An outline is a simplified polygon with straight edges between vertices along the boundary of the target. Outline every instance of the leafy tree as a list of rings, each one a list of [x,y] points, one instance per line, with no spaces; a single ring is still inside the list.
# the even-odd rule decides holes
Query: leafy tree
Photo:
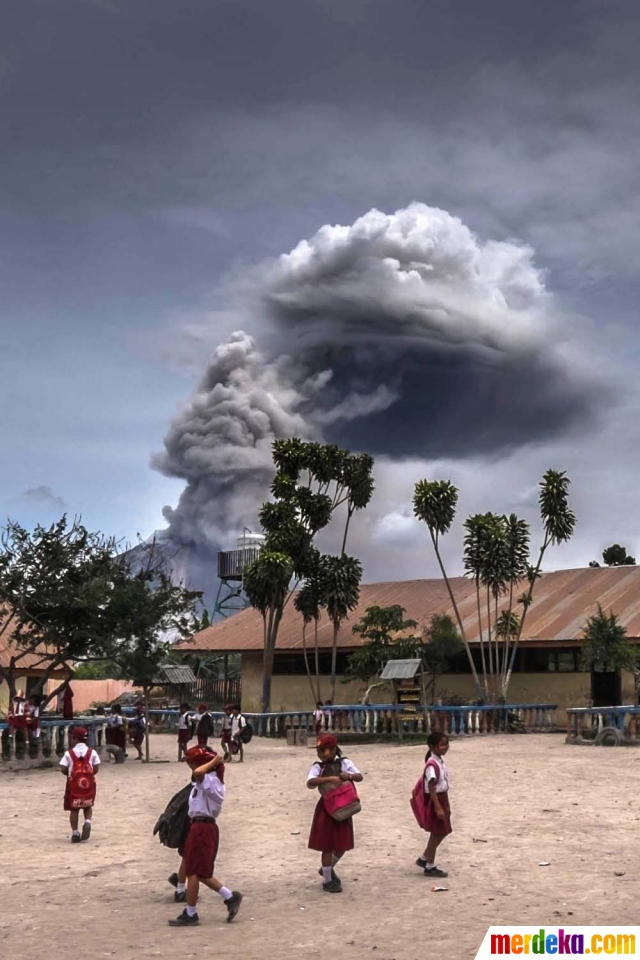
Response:
[[[636,561],[634,557],[627,555],[627,548],[616,543],[605,549],[601,555],[606,566],[616,566],[635,565]]]
[[[361,701],[364,705],[369,703],[371,691],[377,687],[385,685],[385,681],[379,681],[379,675],[388,660],[402,658],[404,654],[397,638],[417,626],[416,620],[404,619],[405,609],[398,604],[385,607],[375,605],[367,608],[364,615],[352,628],[352,632],[364,640],[360,648],[349,656],[343,678],[343,683],[358,680],[369,685]]]
[[[417,659],[421,661],[421,674],[424,702],[433,702],[437,680],[449,670],[459,655],[464,652],[464,646],[454,622],[448,614],[437,614],[432,617],[428,627],[419,635],[407,634],[418,625],[413,619],[404,620],[405,609],[397,604],[389,607],[374,606],[367,608],[365,615],[353,628],[353,632],[366,639],[364,644],[348,658],[346,672],[342,682],[358,679],[369,684],[361,702],[368,704],[372,690],[386,682],[379,680],[379,675],[388,661],[396,659]]]
[[[620,622],[618,616],[611,612],[605,613],[599,603],[596,613],[588,617],[583,632],[583,640],[581,650],[581,659],[583,667],[588,670],[598,669],[613,672],[623,669],[637,671],[639,663],[639,656],[637,648],[629,643],[625,627]]]
[[[566,542],[572,536],[576,519],[568,504],[569,480],[564,472],[548,470],[540,483],[539,505],[543,531],[543,539],[536,565],[529,563],[530,536],[528,524],[513,514],[506,516],[489,513],[469,517],[465,523],[465,535],[463,559],[465,574],[473,579],[476,586],[477,635],[479,639],[483,678],[480,682],[461,614],[441,557],[440,545],[441,537],[449,531],[455,517],[459,490],[448,480],[433,481],[421,480],[414,486],[414,514],[426,523],[451,602],[457,624],[470,664],[473,678],[481,698],[487,700],[506,698],[517,650],[545,553],[550,545]],[[516,600],[523,607],[521,615],[514,611],[515,591],[523,581],[528,587]],[[509,598],[507,608],[500,611],[500,601],[505,596]]]
[[[435,697],[435,692],[438,679],[449,671],[456,660],[466,650],[453,620],[448,614],[436,614],[431,618],[430,622],[417,643],[411,643],[412,638],[400,641],[399,647],[400,653],[420,660],[423,685],[424,699],[426,703],[432,703]]]
[[[87,530],[77,518],[70,526],[65,516],[48,528],[38,526],[31,533],[13,521],[4,529],[0,557],[0,632],[7,631],[11,640],[9,664],[0,670],[10,689],[10,697],[15,694],[15,681],[23,668],[21,664],[27,654],[36,656],[44,672],[33,692],[42,692],[49,677],[64,665],[109,663],[118,669],[121,677],[143,682],[155,669],[167,646],[162,638],[168,631],[189,632],[200,595],[173,583],[152,542],[147,548],[144,562],[133,573],[127,560],[118,554],[116,540]],[[45,704],[59,692],[62,685],[47,696]]]
[[[341,592],[332,594],[332,611],[341,620],[345,604],[349,607],[353,595],[345,587],[355,568],[353,559],[349,564],[345,553],[348,530],[353,513],[367,505],[373,492],[373,459],[367,455],[354,455],[333,445],[327,445],[291,438],[275,441],[272,448],[276,474],[271,487],[273,500],[262,505],[259,517],[265,537],[258,559],[245,570],[244,587],[251,604],[262,615],[264,638],[262,712],[270,711],[272,670],[277,636],[285,605],[301,582],[316,580],[316,591],[322,587],[339,586]],[[333,566],[321,557],[313,543],[316,534],[327,527],[338,509],[344,505],[345,519],[339,565]],[[307,594],[305,628],[315,616]],[[328,605],[329,593],[317,596],[318,608]],[[331,577],[323,575],[331,569]]]

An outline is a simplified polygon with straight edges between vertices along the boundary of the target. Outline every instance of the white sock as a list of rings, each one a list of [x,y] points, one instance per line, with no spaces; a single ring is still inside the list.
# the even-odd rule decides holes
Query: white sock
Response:
[[[322,868],[323,878],[324,882],[327,883],[331,882],[332,878],[332,868],[323,866]]]
[[[79,836],[80,834],[80,830],[76,829],[73,830],[73,835],[75,836]]]
[[[230,899],[233,895],[232,891],[224,886],[220,889],[219,893],[223,900],[226,901]]]
[[[426,862],[426,869],[431,869],[435,867],[435,862],[433,863]]]
[[[188,916],[192,917],[197,915],[197,910],[195,906],[191,906],[187,905],[186,909],[187,913]]]
[[[178,893],[184,893],[186,890],[186,883],[182,883],[178,882],[176,885],[176,889]]]

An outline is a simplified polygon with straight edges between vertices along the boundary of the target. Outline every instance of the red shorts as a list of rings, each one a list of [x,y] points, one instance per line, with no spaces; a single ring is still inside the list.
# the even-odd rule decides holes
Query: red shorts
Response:
[[[352,818],[339,822],[333,819],[325,810],[323,798],[320,797],[314,813],[308,844],[309,849],[325,852],[343,853],[354,848],[354,834]]]
[[[190,730],[186,729],[178,729],[178,743],[181,747],[186,748],[191,738]]]
[[[450,805],[447,792],[437,794],[438,800],[445,814],[444,818],[439,818],[436,813],[431,802],[430,797],[427,798],[426,809],[426,821],[424,829],[428,832],[437,836],[445,836],[452,833]]]
[[[213,877],[215,861],[219,845],[219,829],[217,823],[213,822],[191,821],[184,845],[178,852],[184,859],[184,864],[186,875],[207,879]]]
[[[231,742],[231,729],[223,729],[221,736],[221,742],[223,745]]]

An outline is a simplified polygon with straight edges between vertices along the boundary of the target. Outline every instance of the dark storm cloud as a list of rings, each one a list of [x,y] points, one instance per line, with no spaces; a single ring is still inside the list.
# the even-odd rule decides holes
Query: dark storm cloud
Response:
[[[272,439],[294,434],[324,439],[395,458],[489,455],[590,425],[606,395],[572,349],[559,345],[564,332],[528,248],[511,243],[479,242],[462,222],[443,211],[416,203],[389,216],[374,209],[350,226],[325,226],[286,255],[264,265],[239,282],[250,305],[267,321],[261,351],[250,336],[238,332],[217,350],[190,404],[176,417],[165,440],[165,452],[154,457],[154,465],[164,473],[188,481],[176,510],[164,509],[171,536],[182,542],[219,541],[254,515],[272,472],[270,450]]]

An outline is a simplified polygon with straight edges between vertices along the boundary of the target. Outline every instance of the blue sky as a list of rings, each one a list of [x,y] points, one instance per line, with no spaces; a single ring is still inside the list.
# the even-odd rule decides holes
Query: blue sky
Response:
[[[637,4],[583,0],[525,5],[498,0],[323,2],[236,0],[8,0],[0,48],[3,135],[0,144],[0,334],[4,415],[0,427],[5,467],[0,473],[0,511],[27,525],[56,518],[63,508],[89,525],[130,541],[166,526],[162,507],[177,507],[189,473],[168,476],[149,466],[173,424],[180,423],[215,348],[236,328],[250,332],[269,365],[282,355],[282,339],[295,360],[303,355],[300,331],[308,316],[277,313],[273,262],[327,224],[351,225],[374,207],[390,216],[416,201],[460,219],[483,247],[493,242],[528,248],[552,306],[545,306],[545,342],[530,355],[544,361],[538,388],[546,396],[577,378],[588,415],[565,423],[560,398],[548,428],[530,429],[472,450],[464,430],[444,439],[451,409],[428,400],[438,444],[394,447],[394,406],[386,418],[324,427],[326,439],[346,436],[352,446],[376,442],[379,461],[376,501],[354,535],[369,578],[432,572],[407,510],[414,480],[446,469],[463,487],[462,509],[509,509],[512,503],[535,516],[529,492],[546,466],[567,467],[572,477],[581,520],[575,541],[554,564],[584,563],[614,539],[637,551],[638,400],[635,381],[640,340],[637,321],[640,232]],[[369,403],[381,402],[346,370],[360,354],[342,327],[342,351],[328,354],[338,404],[358,388]],[[214,529],[212,543],[255,517],[256,486],[230,508],[227,530]],[[549,346],[565,345],[558,374],[547,379]]]

